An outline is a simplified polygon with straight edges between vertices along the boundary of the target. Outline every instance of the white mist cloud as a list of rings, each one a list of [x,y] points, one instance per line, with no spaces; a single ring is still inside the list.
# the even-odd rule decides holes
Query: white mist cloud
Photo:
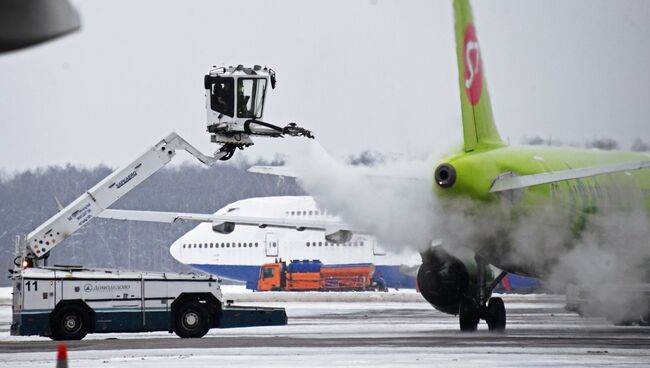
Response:
[[[420,251],[439,239],[451,251],[457,254],[470,250],[478,252],[502,269],[536,275],[561,291],[570,282],[590,290],[597,301],[594,308],[614,321],[621,321],[637,317],[648,309],[647,300],[640,300],[635,293],[623,292],[621,286],[646,282],[648,274],[646,269],[650,259],[650,233],[644,201],[628,189],[611,195],[616,203],[603,203],[597,212],[588,216],[584,230],[575,232],[576,214],[567,207],[544,204],[538,207],[515,210],[502,203],[477,203],[470,200],[457,198],[449,200],[436,198],[432,189],[432,177],[438,155],[433,155],[425,160],[396,160],[372,168],[347,166],[332,159],[319,144],[312,142],[303,147],[302,152],[288,157],[288,165],[300,175],[303,188],[316,199],[319,205],[338,215],[353,228],[362,229],[375,235],[386,248],[398,251],[408,250]]]
[[[300,183],[309,194],[314,196],[319,205],[338,215],[353,228],[362,229],[377,236],[383,246],[398,251],[408,248],[416,251],[431,244],[432,234],[434,200],[431,184],[434,165],[431,160],[394,161],[373,167],[348,166],[338,162],[329,156],[321,146],[314,142],[304,145],[303,152],[288,157],[288,165],[301,175]]]
[[[617,202],[628,204],[620,206],[605,202],[593,213],[584,218],[586,222],[582,226],[576,213],[563,206],[542,205],[521,211],[511,209],[499,203],[489,204],[455,200],[439,202],[445,215],[435,217],[434,229],[440,234],[444,244],[452,250],[465,247],[480,253],[498,267],[511,271],[526,273],[541,278],[551,290],[563,293],[568,282],[574,284],[589,295],[588,313],[607,317],[614,322],[638,321],[640,316],[648,316],[650,300],[641,294],[638,285],[648,282],[650,259],[650,224],[644,202],[632,191],[618,193]]]
[[[586,230],[581,233],[573,248],[561,257],[549,274],[549,281],[557,284],[569,281],[575,284],[588,293],[593,302],[589,304],[586,312],[605,316],[614,322],[637,321],[641,319],[648,319],[650,301],[639,286],[648,282],[650,259],[650,232],[647,212],[642,208],[628,211],[616,210],[596,214],[591,219]]]

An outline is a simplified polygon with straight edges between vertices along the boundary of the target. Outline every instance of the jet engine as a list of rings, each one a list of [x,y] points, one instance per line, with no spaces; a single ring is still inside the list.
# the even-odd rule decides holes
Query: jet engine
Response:
[[[233,232],[235,228],[235,223],[229,222],[224,222],[222,223],[213,223],[212,226],[212,230],[215,232],[222,234],[229,234]]]
[[[460,301],[465,294],[466,296],[470,286],[470,276],[466,266],[461,260],[445,251],[441,246],[432,247],[421,254],[423,262],[418,271],[417,280],[419,290],[423,297],[436,309],[449,314],[458,314]]]

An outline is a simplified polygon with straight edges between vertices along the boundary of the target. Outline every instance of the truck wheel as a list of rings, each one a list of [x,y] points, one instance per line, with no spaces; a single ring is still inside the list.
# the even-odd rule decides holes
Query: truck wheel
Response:
[[[51,320],[52,340],[80,340],[84,338],[89,331],[89,318],[85,309],[77,305],[67,305],[62,307],[52,315]]]
[[[175,314],[175,326],[174,330],[177,335],[182,338],[199,338],[203,336],[208,332],[210,324],[209,323],[209,317],[205,308],[200,304],[196,302],[186,302],[180,306]]]

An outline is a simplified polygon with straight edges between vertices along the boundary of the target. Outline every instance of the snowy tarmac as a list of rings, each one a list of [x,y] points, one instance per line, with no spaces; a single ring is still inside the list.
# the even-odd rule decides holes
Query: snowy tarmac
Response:
[[[379,293],[250,293],[230,287],[225,296],[243,305],[277,306],[287,308],[289,326],[247,328],[223,330],[213,329],[203,339],[181,339],[165,332],[132,334],[104,334],[88,335],[83,341],[68,342],[70,367],[195,367],[199,365],[233,367],[265,366],[270,367],[350,367],[401,367],[438,365],[456,367],[495,366],[501,367],[570,366],[590,367],[599,366],[650,366],[650,327],[617,327],[600,318],[583,318],[564,310],[564,297],[549,295],[504,295],[508,316],[508,331],[503,334],[489,333],[485,324],[480,324],[478,333],[459,333],[457,318],[437,312],[415,292]],[[0,296],[0,367],[53,367],[57,343],[41,337],[11,337],[8,331],[11,318],[10,302]]]

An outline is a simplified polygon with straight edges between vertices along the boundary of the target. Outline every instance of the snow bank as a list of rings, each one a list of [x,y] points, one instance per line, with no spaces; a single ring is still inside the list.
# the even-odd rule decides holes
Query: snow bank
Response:
[[[225,299],[237,302],[425,302],[423,298],[414,289],[385,292],[255,292],[248,290],[242,285],[222,285],[222,291]],[[0,289],[0,305],[10,305],[12,296],[12,287],[4,287]]]
[[[427,303],[424,299],[418,292],[413,289],[392,290],[388,292],[255,292],[248,290],[242,285],[223,285],[222,290],[225,300],[232,300],[236,303],[273,302],[362,302],[367,303],[377,302],[384,303],[388,302],[411,303]],[[510,302],[524,301],[527,302],[538,300],[557,302],[564,302],[564,296],[551,296],[544,294],[530,294],[524,295],[508,294],[502,296]],[[0,305],[11,305],[12,287],[4,287],[0,289]]]
[[[12,294],[12,287],[3,287],[1,288],[0,289],[0,305],[9,305],[11,304]]]
[[[417,303],[426,302],[419,293],[412,289],[406,290],[383,292],[279,292],[256,292],[235,290],[224,287],[222,291],[225,299],[237,302],[383,302]]]
[[[388,302],[407,303],[426,303],[425,299],[414,289],[402,289],[398,290],[392,289],[387,292],[270,292],[254,292],[245,288],[243,285],[222,285],[222,292],[225,299],[233,300],[236,302],[365,302],[377,302],[384,303]],[[500,296],[509,302],[521,302],[528,303],[536,301],[540,301],[554,303],[564,303],[565,299],[565,295],[531,294],[493,294],[496,296]]]
[[[225,299],[237,302],[416,302],[425,302],[419,293],[412,289],[386,292],[255,292],[248,290],[243,285],[222,285],[222,291]],[[4,287],[0,289],[0,305],[10,305],[12,296],[12,287]]]

